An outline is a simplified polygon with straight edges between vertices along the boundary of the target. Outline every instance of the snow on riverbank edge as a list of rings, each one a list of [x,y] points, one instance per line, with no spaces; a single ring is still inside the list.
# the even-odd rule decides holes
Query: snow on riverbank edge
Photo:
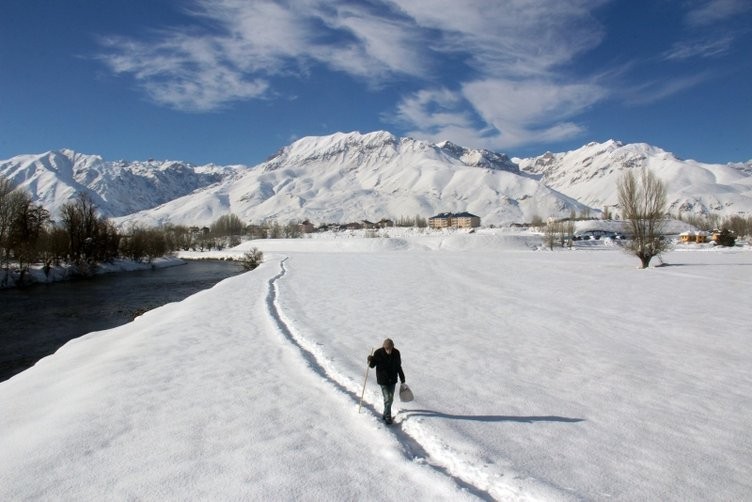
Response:
[[[108,262],[97,264],[92,275],[98,275],[112,273],[137,271],[171,267],[185,264],[184,260],[176,256],[166,256],[164,257],[156,258],[149,262],[139,262],[131,260],[118,259]],[[39,284],[47,284],[74,279],[82,277],[74,265],[52,266],[47,274],[41,265],[33,265],[26,274],[24,286]],[[0,277],[0,289],[17,287],[18,271],[2,271]]]

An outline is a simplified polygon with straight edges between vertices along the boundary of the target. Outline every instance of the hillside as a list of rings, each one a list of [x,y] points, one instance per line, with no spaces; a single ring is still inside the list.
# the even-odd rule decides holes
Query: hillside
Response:
[[[624,144],[612,140],[604,143],[591,143],[579,149],[564,153],[549,153],[536,157],[516,160],[522,171],[538,176],[544,184],[596,209],[617,207],[617,183],[625,170],[646,167],[657,175],[666,185],[670,212],[675,215],[679,212],[699,214],[716,213],[727,215],[742,213],[752,215],[752,163],[722,164],[708,164],[690,160],[682,160],[659,148],[645,144]]]
[[[106,217],[118,217],[154,207],[233,177],[245,168],[241,166],[224,167],[213,165],[198,166],[176,161],[106,161],[98,155],[87,155],[65,149],[32,155],[22,155],[0,162],[0,174],[30,193],[35,201],[43,205],[55,215],[61,206],[75,197],[77,193],[87,193]]]

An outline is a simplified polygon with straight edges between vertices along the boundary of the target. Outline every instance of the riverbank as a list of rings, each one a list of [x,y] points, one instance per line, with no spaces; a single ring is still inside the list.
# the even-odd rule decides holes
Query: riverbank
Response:
[[[101,263],[96,265],[92,275],[157,269],[181,265],[185,264],[185,260],[174,256],[164,256],[148,262],[139,262],[131,260],[119,259],[109,263]],[[25,274],[23,286],[38,284],[48,284],[82,277],[76,266],[70,265],[53,266],[46,273],[42,265],[33,265]],[[21,274],[16,270],[2,270],[0,274],[0,289],[13,288],[18,287],[18,280]]]

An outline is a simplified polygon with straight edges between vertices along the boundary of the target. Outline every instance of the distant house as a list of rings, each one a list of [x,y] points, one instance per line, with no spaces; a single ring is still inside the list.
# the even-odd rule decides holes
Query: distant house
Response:
[[[378,227],[381,228],[394,227],[395,225],[393,220],[382,218],[377,224]]]
[[[300,230],[304,233],[313,233],[315,230],[314,225],[307,219],[301,223],[300,226]]]
[[[680,234],[680,243],[706,243],[708,236],[706,232],[702,231],[692,232],[694,231],[685,231]],[[714,241],[715,239],[715,233],[714,235]]]
[[[440,213],[428,219],[429,227],[434,229],[449,228],[475,228],[480,226],[481,221],[479,217],[468,212],[454,213],[444,212],[446,213]]]

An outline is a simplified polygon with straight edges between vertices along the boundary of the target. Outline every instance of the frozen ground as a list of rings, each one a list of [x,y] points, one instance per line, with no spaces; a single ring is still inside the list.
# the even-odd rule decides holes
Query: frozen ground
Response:
[[[663,267],[637,270],[637,260],[610,246],[572,251],[535,251],[535,235],[484,232],[370,239],[346,236],[284,241],[251,241],[229,255],[257,245],[266,254],[263,266],[182,301],[149,312],[131,324],[76,339],[32,368],[0,384],[0,499],[129,499],[462,500],[745,500],[752,491],[752,448],[747,417],[752,416],[752,339],[747,302],[752,292],[752,253],[749,249],[676,251],[665,256]],[[380,395],[371,371],[362,414],[357,413],[367,354],[387,336],[395,340],[416,401],[399,405],[396,425],[382,426]]]

